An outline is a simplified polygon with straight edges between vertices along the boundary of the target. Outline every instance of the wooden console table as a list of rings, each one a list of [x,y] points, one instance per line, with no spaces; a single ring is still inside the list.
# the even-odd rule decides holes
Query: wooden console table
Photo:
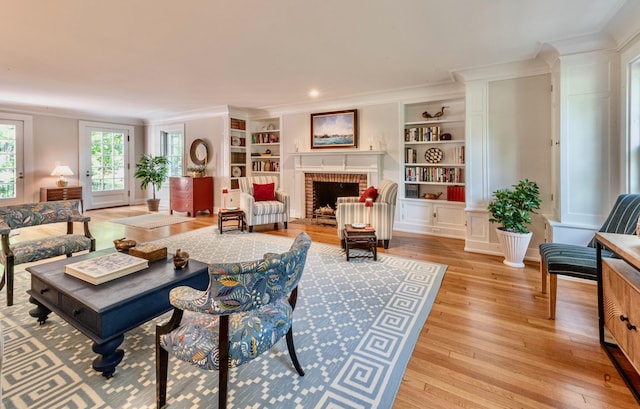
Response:
[[[636,399],[640,403],[640,238],[635,235],[631,235],[597,232],[596,237],[597,267],[598,275],[598,296],[599,338],[602,346]],[[610,250],[620,258],[602,258],[602,248]]]
[[[82,186],[69,186],[65,187],[40,187],[40,202],[52,201],[69,200],[74,200],[76,199],[80,200],[81,206],[81,211],[84,212],[83,203],[82,190]]]

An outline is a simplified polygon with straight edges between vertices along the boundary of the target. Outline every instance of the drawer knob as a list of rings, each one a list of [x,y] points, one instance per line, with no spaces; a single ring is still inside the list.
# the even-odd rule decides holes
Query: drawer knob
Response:
[[[627,326],[628,330],[636,330],[636,326],[629,323],[627,323]]]
[[[620,319],[622,322],[627,321],[628,323],[629,319],[630,318],[623,316],[625,315],[620,315]]]
[[[43,294],[49,291],[49,288],[45,287],[44,287],[40,290],[40,294]]]
[[[75,317],[79,315],[82,311],[81,309],[75,309],[72,311],[72,315]]]

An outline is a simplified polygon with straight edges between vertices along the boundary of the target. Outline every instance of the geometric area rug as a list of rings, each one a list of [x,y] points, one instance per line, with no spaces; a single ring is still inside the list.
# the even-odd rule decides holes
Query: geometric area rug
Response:
[[[196,220],[193,218],[181,216],[157,213],[150,214],[146,214],[137,216],[133,216],[121,219],[110,220],[110,222],[127,225],[135,227],[139,227],[151,229],[167,226],[172,224],[176,224]]]
[[[419,334],[429,314],[446,269],[445,265],[419,261],[378,253],[378,261],[354,259],[347,263],[341,247],[313,243],[308,254],[294,314],[293,332],[298,357],[306,376],[298,376],[291,363],[284,339],[253,361],[229,371],[228,408],[392,408],[403,374]],[[0,318],[5,342],[2,379],[4,391],[3,401],[5,408],[155,408],[155,326],[167,322],[170,312],[126,333],[121,347],[126,352],[112,379],[105,379],[90,367],[93,360],[92,342],[52,312],[44,325],[39,325],[27,312],[33,307],[28,301],[29,273],[20,270],[15,277],[15,305],[6,308],[5,290],[0,296]],[[168,247],[169,254],[180,248],[190,253],[191,258],[206,262],[228,262],[260,259],[265,252],[282,252],[288,249],[294,239],[231,230],[220,236],[215,225],[156,241]],[[167,408],[213,408],[217,407],[218,373],[205,371],[175,359],[170,359],[167,394]]]

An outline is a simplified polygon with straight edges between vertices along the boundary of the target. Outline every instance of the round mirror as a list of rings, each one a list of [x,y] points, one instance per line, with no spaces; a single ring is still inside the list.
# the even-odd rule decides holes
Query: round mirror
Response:
[[[208,155],[208,149],[206,143],[201,139],[197,139],[192,142],[190,150],[190,157],[192,162],[196,165],[204,165],[207,163]]]

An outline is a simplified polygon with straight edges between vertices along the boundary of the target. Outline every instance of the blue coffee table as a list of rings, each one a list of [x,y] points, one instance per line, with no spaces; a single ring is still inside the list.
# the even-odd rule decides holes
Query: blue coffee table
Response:
[[[94,285],[65,274],[64,265],[116,251],[108,249],[26,268],[31,274],[30,302],[37,306],[29,312],[42,326],[50,313],[54,312],[93,341],[93,351],[100,355],[93,362],[93,368],[107,378],[111,377],[124,355],[124,351],[118,348],[124,339],[124,333],[170,310],[169,292],[172,288],[185,285],[202,290],[206,289],[209,282],[207,264],[191,259],[185,269],[175,271],[171,255],[167,259],[149,263],[149,268],[100,285]]]

